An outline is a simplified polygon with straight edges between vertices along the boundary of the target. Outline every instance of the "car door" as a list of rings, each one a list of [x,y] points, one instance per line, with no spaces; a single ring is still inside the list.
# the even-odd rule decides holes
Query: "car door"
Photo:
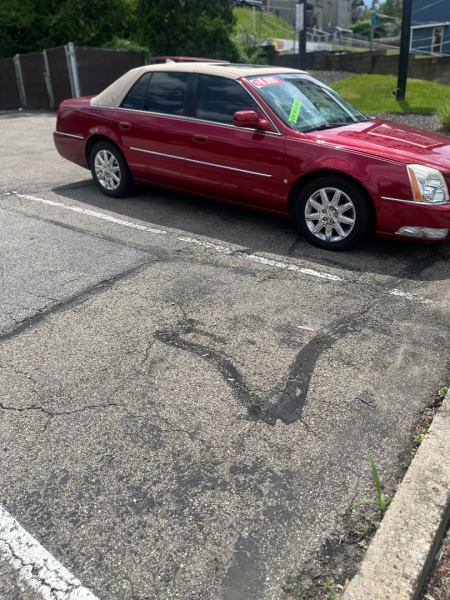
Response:
[[[170,187],[184,187],[185,179],[185,141],[186,125],[185,106],[186,88],[189,74],[185,72],[169,72],[156,71],[146,73],[134,84],[118,109],[114,110],[113,121],[114,130],[119,140],[131,171],[135,179]]]
[[[272,132],[265,132],[233,125],[233,116],[236,111],[251,110],[258,112],[260,116],[266,118],[265,114],[251,95],[238,80],[213,75],[199,74],[193,87],[196,99],[186,126],[186,182],[187,188],[205,195],[247,205],[274,210],[285,210],[285,195],[283,200],[281,189],[285,137],[274,127]]]

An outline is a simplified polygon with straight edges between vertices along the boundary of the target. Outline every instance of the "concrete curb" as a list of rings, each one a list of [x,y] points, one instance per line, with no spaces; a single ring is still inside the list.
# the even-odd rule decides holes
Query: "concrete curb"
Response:
[[[380,527],[370,545],[359,571],[350,583],[348,588],[342,596],[342,600],[415,600],[419,597],[425,579],[440,542],[450,515],[450,392],[437,413],[382,522]]]

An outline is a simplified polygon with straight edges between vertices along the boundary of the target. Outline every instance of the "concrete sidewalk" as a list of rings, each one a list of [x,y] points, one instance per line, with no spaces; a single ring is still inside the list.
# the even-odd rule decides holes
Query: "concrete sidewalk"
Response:
[[[426,577],[441,540],[450,516],[450,395],[447,394],[398,490],[394,499],[369,548],[358,573],[351,582],[347,590],[342,596],[342,600],[414,600],[419,598]]]

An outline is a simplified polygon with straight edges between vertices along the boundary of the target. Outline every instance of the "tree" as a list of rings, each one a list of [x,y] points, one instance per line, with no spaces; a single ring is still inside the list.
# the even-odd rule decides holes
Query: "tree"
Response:
[[[1,0],[0,19],[0,58],[4,58],[11,57],[18,53],[25,53],[43,49],[45,46],[42,45],[48,34],[53,8],[53,0]]]
[[[401,18],[402,16],[403,0],[386,0],[381,5],[379,11],[382,14],[393,17]]]
[[[136,13],[137,28],[136,33],[136,40],[143,46],[148,47],[152,55],[169,55],[194,56],[233,60],[237,59],[237,50],[230,38],[234,20],[230,0],[137,0]]]
[[[126,0],[67,0],[59,4],[59,8],[53,17],[49,35],[50,45],[61,45],[71,41],[76,45],[101,46],[115,38],[128,38],[131,34],[134,4]]]

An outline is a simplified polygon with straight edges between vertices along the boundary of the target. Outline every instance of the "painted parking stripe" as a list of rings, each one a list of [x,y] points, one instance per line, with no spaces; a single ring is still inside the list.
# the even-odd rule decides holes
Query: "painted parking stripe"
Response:
[[[404,292],[398,289],[393,289],[388,293],[391,295],[403,298],[408,300],[426,304],[433,302],[430,300],[409,292]]]
[[[17,572],[18,578],[25,585],[32,588],[40,596],[35,596],[46,600],[99,600],[96,596],[86,588],[82,586],[80,581],[76,578],[43,547],[4,509],[0,506],[0,556],[8,561]]]
[[[252,262],[261,264],[322,279],[333,281],[344,281],[344,279],[338,276],[308,268],[300,267],[296,265],[276,260],[269,259],[258,255],[232,249],[232,248],[200,240],[192,237],[180,235],[169,231],[145,226],[113,217],[107,214],[75,206],[67,205],[63,203],[18,193],[13,191],[9,193],[20,198],[60,208],[100,219],[123,226],[139,230],[158,235],[165,235],[183,242],[212,250],[219,253],[240,258]]]

